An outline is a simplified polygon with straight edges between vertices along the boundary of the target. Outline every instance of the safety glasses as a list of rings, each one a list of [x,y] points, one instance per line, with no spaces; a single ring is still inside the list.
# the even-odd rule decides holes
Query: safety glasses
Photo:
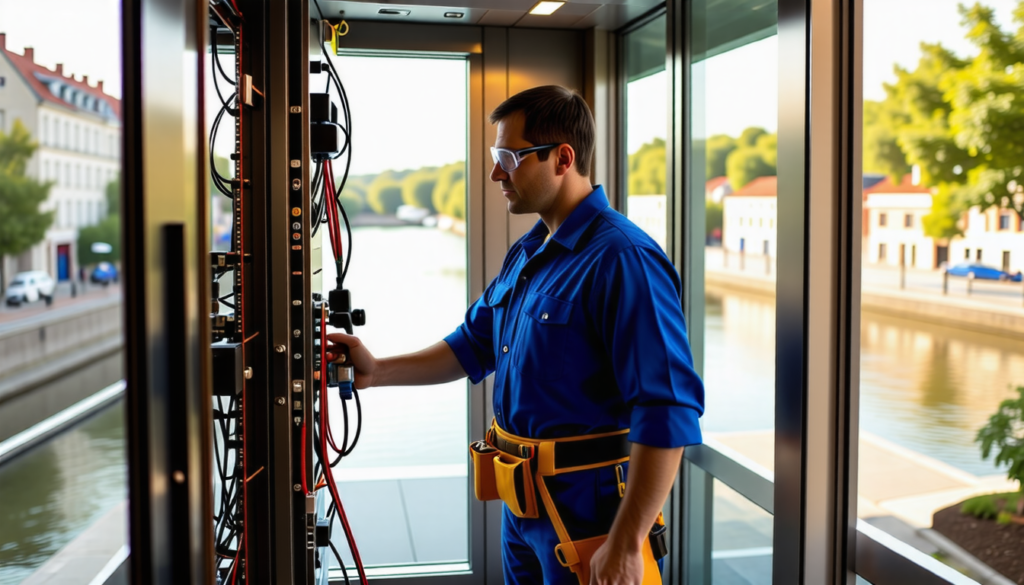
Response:
[[[546,145],[530,147],[518,150],[513,150],[505,148],[491,147],[490,150],[492,157],[493,163],[499,165],[506,173],[510,173],[519,167],[524,157],[532,153],[551,149],[560,145],[558,144],[550,144]]]

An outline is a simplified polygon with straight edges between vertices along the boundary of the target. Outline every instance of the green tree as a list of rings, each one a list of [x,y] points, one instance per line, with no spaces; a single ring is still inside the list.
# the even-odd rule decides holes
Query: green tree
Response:
[[[865,100],[864,104],[863,152],[863,172],[884,174],[890,177],[894,184],[899,184],[904,176],[912,171],[899,144],[896,129],[905,117],[902,111],[892,111],[893,103]]]
[[[959,8],[967,38],[978,51],[972,57],[960,58],[940,44],[921,44],[922,57],[913,71],[896,68],[897,82],[885,86],[886,98],[880,107],[879,124],[889,127],[908,164],[920,166],[924,184],[948,189],[967,208],[977,205],[983,209],[994,206],[1009,207],[1024,215],[1024,140],[1024,100],[1020,98],[1024,79],[1024,4],[1022,0],[1014,11],[1014,20],[1019,27],[1015,34],[1003,31],[995,23],[993,10],[977,3]],[[885,142],[872,138],[877,147]],[[877,130],[884,137],[886,130]]]
[[[656,138],[652,142],[643,144],[637,151],[628,157],[628,195],[642,195],[665,194],[666,158],[666,147],[664,139]]]
[[[120,172],[118,172],[114,179],[107,184],[105,188],[106,212],[107,216],[120,214],[120,201],[121,195]]]
[[[77,248],[77,254],[79,266],[89,266],[102,261],[115,262],[121,259],[121,228],[119,214],[111,214],[95,225],[81,228],[78,233]],[[91,250],[94,243],[105,243],[110,245],[112,249],[110,253],[96,253]]]
[[[959,220],[964,209],[961,203],[951,190],[945,183],[932,197],[932,205],[931,212],[922,218],[922,224],[925,235],[941,242],[947,242],[954,237],[962,235],[962,231],[959,225]]]
[[[415,171],[406,176],[402,181],[402,200],[404,204],[422,208],[434,213],[436,209],[432,202],[433,192],[438,179],[437,168],[427,167]]]
[[[724,135],[715,135],[708,138],[705,148],[706,156],[706,179],[708,180],[726,175],[726,162],[727,158],[737,147],[736,140],[730,136]]]
[[[394,173],[386,172],[377,176],[369,185],[367,192],[367,205],[376,213],[382,215],[393,215],[397,212],[397,208],[402,204],[402,187],[400,182],[394,178]]]
[[[765,153],[754,147],[740,147],[730,154],[727,160],[727,170],[726,175],[734,190],[738,190],[756,178],[766,176],[776,175],[776,167],[765,160]]]
[[[986,425],[978,431],[975,441],[981,443],[982,458],[987,460],[995,448],[996,450],[995,465],[1008,465],[1007,476],[1009,480],[1018,482],[1019,489],[1024,493],[1024,387],[1016,387],[1017,397],[1005,400],[1001,403],[996,413],[992,415]],[[1024,515],[1024,496],[1017,500],[1017,515]]]
[[[438,170],[438,176],[431,197],[434,208],[441,213],[445,213],[448,208],[448,202],[454,184],[465,177],[465,163],[461,161],[449,164],[442,167]],[[465,200],[465,191],[463,187],[462,192],[457,196],[461,199]]]
[[[737,148],[748,147],[755,147],[759,138],[764,135],[768,134],[765,129],[758,127],[749,127],[742,131],[740,136],[737,140]]]
[[[53,211],[40,211],[40,205],[47,200],[52,183],[39,181],[25,176],[28,162],[38,146],[20,120],[15,119],[10,134],[0,133],[0,256],[19,254],[43,239],[53,219]],[[6,276],[2,271],[2,262],[0,262],[0,287],[6,288]]]
[[[715,229],[721,229],[723,226],[723,204],[714,202],[710,200],[706,200],[705,219],[705,231],[706,237],[711,237]]]
[[[443,213],[456,219],[465,220],[466,216],[466,181],[464,177],[452,184],[447,198],[446,205]]]
[[[363,184],[356,182],[348,181],[339,196],[346,213],[351,217],[363,211],[366,206],[366,188]]]

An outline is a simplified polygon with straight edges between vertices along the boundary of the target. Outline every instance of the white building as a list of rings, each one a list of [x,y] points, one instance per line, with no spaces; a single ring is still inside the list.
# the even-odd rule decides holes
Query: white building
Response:
[[[1009,272],[1024,271],[1024,222],[1015,211],[995,207],[982,211],[977,207],[972,207],[963,218],[963,237],[954,239],[950,246],[950,263],[954,264],[967,259],[980,262]]]
[[[908,173],[897,186],[887,177],[864,191],[864,232],[866,240],[864,261],[868,263],[899,266],[902,258],[906,266],[924,269],[933,269],[946,259],[946,248],[937,246],[933,239],[925,235],[921,218],[931,213],[932,194],[929,189],[915,183]]]
[[[55,211],[54,220],[43,241],[17,257],[2,257],[4,273],[8,279],[16,272],[27,270],[45,270],[59,280],[64,280],[74,275],[77,268],[75,245],[79,228],[97,223],[106,215],[105,186],[116,177],[120,167],[120,101],[106,94],[101,81],[92,87],[86,75],[79,79],[65,75],[61,63],[51,70],[34,62],[33,48],[24,48],[24,54],[13,53],[6,48],[5,34],[0,32],[0,131],[9,133],[16,119],[20,121],[40,145],[28,166],[27,174],[40,180],[53,182],[49,197],[41,209]]]
[[[723,223],[722,246],[726,251],[777,257],[777,176],[756,178],[743,187],[723,197]]]
[[[721,176],[706,181],[705,188],[705,195],[706,201],[710,201],[716,204],[721,203],[723,197],[732,193],[732,189],[727,177]]]

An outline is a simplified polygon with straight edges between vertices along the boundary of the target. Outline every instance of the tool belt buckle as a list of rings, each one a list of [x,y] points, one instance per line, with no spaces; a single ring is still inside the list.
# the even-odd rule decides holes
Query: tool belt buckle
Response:
[[[519,445],[519,454],[520,458],[525,459],[532,459],[534,455],[534,445]]]

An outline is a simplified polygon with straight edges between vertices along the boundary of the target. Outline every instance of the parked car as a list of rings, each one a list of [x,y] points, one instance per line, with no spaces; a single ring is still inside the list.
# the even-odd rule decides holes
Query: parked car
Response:
[[[106,285],[117,281],[118,276],[116,267],[112,264],[108,262],[100,262],[94,269],[90,278],[91,282]]]
[[[14,306],[52,297],[56,284],[52,277],[44,271],[29,271],[16,274],[5,292],[6,303]]]
[[[1019,271],[1015,273],[1011,273],[989,266],[974,262],[962,262],[948,269],[948,274],[952,276],[957,276],[980,279],[1020,282],[1022,281],[1022,273]]]

